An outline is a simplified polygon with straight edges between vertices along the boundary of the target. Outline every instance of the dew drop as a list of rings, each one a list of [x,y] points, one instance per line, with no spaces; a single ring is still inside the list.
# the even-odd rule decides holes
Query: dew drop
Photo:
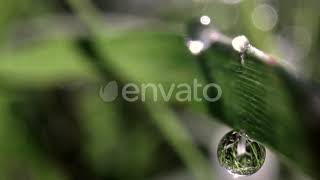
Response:
[[[243,35],[242,35],[235,37],[232,41],[232,46],[234,49],[235,50],[240,53],[245,52],[247,49],[249,45],[250,47],[250,43],[247,37]]]
[[[244,66],[245,64],[245,54],[243,51],[241,54],[240,52],[240,57],[241,65]]]
[[[236,177],[242,176],[246,176],[251,175],[255,173],[261,168],[264,163],[266,155],[266,151],[264,146],[257,142],[249,138],[249,136],[242,131],[232,130],[225,135],[221,140],[218,146],[217,155],[218,153],[218,160],[221,166],[223,167],[230,173]]]
[[[211,22],[211,21],[210,17],[209,17],[205,15],[203,16],[201,16],[200,19],[201,24],[205,25],[209,25]]]
[[[188,24],[187,29],[187,45],[189,49],[192,54],[197,55],[208,48],[211,44],[211,40],[210,36],[212,35],[212,30],[211,21],[210,17],[204,15],[200,17],[193,20]]]
[[[248,49],[251,46],[249,41],[246,36],[242,35],[240,36],[235,37],[232,41],[232,46],[234,49],[235,50],[240,53],[241,64],[244,65],[245,63],[245,54]]]
[[[194,40],[189,40],[187,44],[189,49],[193,55],[194,53],[195,55],[200,53],[204,48],[204,43],[202,41]]]

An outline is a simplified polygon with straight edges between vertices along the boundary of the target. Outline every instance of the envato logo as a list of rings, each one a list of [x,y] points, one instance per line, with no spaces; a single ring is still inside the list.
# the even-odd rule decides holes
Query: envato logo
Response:
[[[115,100],[120,94],[123,99],[129,102],[133,102],[139,100],[143,102],[147,99],[150,99],[154,101],[163,101],[167,102],[171,100],[175,100],[181,102],[188,102],[193,101],[200,102],[204,100],[206,101],[213,102],[217,101],[221,98],[222,94],[222,90],[220,86],[214,83],[207,84],[203,85],[204,84],[199,83],[197,79],[194,79],[192,84],[182,83],[177,84],[173,83],[168,86],[160,83],[144,83],[140,84],[130,83],[126,84],[120,88],[116,81],[112,81],[103,87],[101,86],[99,95],[103,101],[107,102],[111,102]]]

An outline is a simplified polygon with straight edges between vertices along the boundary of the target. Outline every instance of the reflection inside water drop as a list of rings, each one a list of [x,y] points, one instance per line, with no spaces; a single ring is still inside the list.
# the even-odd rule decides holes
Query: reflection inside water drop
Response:
[[[218,160],[221,166],[225,168],[228,172],[236,177],[242,176],[251,175],[258,171],[262,166],[265,160],[266,155],[266,151],[264,146],[253,140],[248,137],[245,133],[241,131],[237,131],[233,130],[225,135],[221,140],[218,146],[218,151],[217,149],[218,156]]]

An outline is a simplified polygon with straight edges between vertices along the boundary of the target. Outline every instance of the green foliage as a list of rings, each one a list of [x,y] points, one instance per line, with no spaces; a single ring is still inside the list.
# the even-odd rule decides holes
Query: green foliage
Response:
[[[167,84],[181,82],[191,83],[194,78],[202,79],[203,75],[197,61],[205,60],[209,75],[221,86],[223,93],[222,99],[210,107],[213,115],[221,121],[235,128],[244,129],[251,136],[292,160],[305,169],[311,167],[308,155],[308,150],[300,117],[292,103],[294,98],[280,73],[275,69],[250,58],[246,59],[245,66],[241,66],[237,56],[214,46],[199,59],[191,56],[184,44],[184,38],[174,33],[167,33],[151,31],[147,32],[126,32],[114,37],[102,39],[103,43],[102,47],[109,58],[106,62],[110,68],[128,82],[151,82]],[[191,145],[183,146],[172,133],[176,128],[170,125],[171,121],[166,122],[169,111],[162,113],[164,120],[162,125],[160,116],[157,111],[168,108],[169,104],[160,107],[147,105],[151,114],[145,118],[129,111],[126,117],[121,116],[124,112],[114,105],[102,103],[98,96],[98,90],[101,85],[101,79],[92,68],[89,58],[80,55],[79,51],[71,40],[57,40],[37,43],[31,47],[16,49],[14,53],[4,51],[0,63],[0,74],[2,87],[10,87],[9,90],[20,94],[22,89],[43,94],[39,90],[64,86],[69,82],[83,82],[91,88],[80,102],[83,110],[76,111],[82,119],[81,121],[88,136],[84,141],[85,146],[84,153],[88,158],[95,170],[103,174],[105,168],[119,178],[123,174],[138,178],[154,173],[157,168],[162,169],[163,165],[154,165],[158,159],[153,155],[161,146],[163,139],[172,143],[172,147],[176,148],[181,157],[196,174],[200,172],[199,178],[205,172],[201,172],[202,160],[199,161],[199,166],[193,167],[192,162],[198,161],[191,158],[200,157]],[[187,104],[179,104],[186,108],[193,108],[194,112],[203,112],[204,103],[191,102]],[[123,128],[122,124],[129,119],[140,124],[134,128]],[[155,124],[151,125],[154,129],[161,129],[155,135],[153,130],[147,130],[150,122],[153,118],[158,119]],[[21,99],[31,106],[38,107],[25,99]],[[7,121],[13,118],[2,118]],[[43,97],[36,95],[25,95],[30,96]],[[173,104],[178,102],[169,102]]]
[[[89,79],[93,80],[98,78],[94,73],[94,70],[90,69],[86,61],[74,48],[72,41],[64,40],[59,40],[55,41],[37,43],[33,46],[23,47],[18,49],[14,49],[14,51],[6,51],[1,54],[2,57],[0,69],[1,78],[3,79],[3,83],[7,83],[12,86],[29,87],[43,87],[64,81],[82,79]]]

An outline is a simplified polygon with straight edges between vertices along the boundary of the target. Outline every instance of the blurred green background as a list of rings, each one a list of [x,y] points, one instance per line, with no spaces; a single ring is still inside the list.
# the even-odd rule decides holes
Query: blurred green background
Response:
[[[267,160],[262,170],[255,175],[238,179],[279,179],[298,180],[319,179],[320,146],[318,138],[320,125],[320,92],[318,87],[320,76],[319,54],[320,38],[320,1],[313,0],[157,0],[1,0],[0,11],[0,180],[66,180],[70,179],[136,180],[144,179],[161,180],[178,180],[201,179],[223,180],[234,179],[216,163],[216,147],[219,140],[230,128],[243,129],[268,148]],[[204,15],[209,16],[215,28],[230,37],[245,34],[256,47],[283,59],[300,73],[295,76],[258,62],[252,58],[247,58],[247,64],[243,70],[238,61],[239,55],[219,47],[212,47],[199,57],[193,56],[186,47],[186,25],[193,19]],[[213,79],[222,87],[223,94],[221,102],[213,103],[191,101],[183,102],[176,100],[153,102],[148,94],[145,102],[127,102],[120,98],[112,102],[104,102],[99,93],[103,87],[113,80],[122,88],[126,83],[160,83],[168,90],[171,84],[185,83],[191,85],[195,79],[204,84]]]

